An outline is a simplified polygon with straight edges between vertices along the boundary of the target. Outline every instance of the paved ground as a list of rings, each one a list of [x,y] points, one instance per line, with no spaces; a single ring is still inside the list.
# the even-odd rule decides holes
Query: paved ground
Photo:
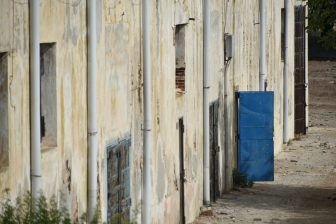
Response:
[[[275,181],[272,183],[259,183],[250,188],[236,190],[222,196],[213,207],[213,216],[201,216],[195,222],[196,224],[209,223],[287,223],[336,224],[336,62],[322,62],[310,61],[310,124],[309,131],[307,135],[293,141],[275,158]]]

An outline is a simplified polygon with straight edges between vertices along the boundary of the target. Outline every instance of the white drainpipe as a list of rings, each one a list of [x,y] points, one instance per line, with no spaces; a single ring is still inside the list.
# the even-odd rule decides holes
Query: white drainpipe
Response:
[[[96,21],[96,0],[87,0],[87,30],[88,38],[87,47],[88,51],[87,60],[88,72],[87,91],[88,111],[87,109],[88,117],[88,166],[87,170],[88,174],[88,200],[87,204],[88,208],[88,220],[91,221],[94,217],[96,211],[97,205],[97,136],[98,138],[97,131],[98,133],[97,125],[96,98],[97,100],[96,93],[97,86],[96,79],[96,68],[97,64],[96,51],[97,44]]]
[[[210,153],[209,130],[209,100],[208,98],[210,86],[209,85],[209,72],[210,66],[209,62],[210,52],[210,0],[203,0],[204,7],[203,27],[203,39],[204,37],[203,44],[203,147],[204,165],[203,170],[204,174],[203,185],[204,185],[203,194],[204,205],[209,207],[210,203],[210,172],[209,168],[210,158]]]
[[[283,110],[284,115],[283,126],[283,141],[286,145],[287,144],[289,139],[288,132],[288,74],[289,54],[289,48],[288,50],[289,42],[289,0],[285,0],[285,49],[285,55],[284,70],[283,89],[284,95],[283,100],[284,112]]]
[[[152,142],[152,87],[151,64],[151,56],[150,41],[151,29],[150,25],[151,17],[151,13],[150,0],[143,0],[142,11],[143,40],[143,79],[144,85],[143,89],[144,101],[144,126],[143,133],[144,137],[143,142],[144,146],[143,163],[144,168],[143,185],[143,223],[147,224],[151,223],[151,203],[152,197],[150,196],[154,193],[152,192],[151,179],[151,164]]]
[[[40,0],[31,0],[29,2],[30,24],[30,98],[30,124],[31,128],[30,132],[31,150],[31,191],[33,199],[38,199],[41,189],[41,143],[40,110]]]
[[[259,90],[261,91],[265,91],[266,89],[267,68],[266,67],[266,16],[265,11],[266,9],[265,0],[260,0],[259,5],[260,9],[260,47],[259,74]]]

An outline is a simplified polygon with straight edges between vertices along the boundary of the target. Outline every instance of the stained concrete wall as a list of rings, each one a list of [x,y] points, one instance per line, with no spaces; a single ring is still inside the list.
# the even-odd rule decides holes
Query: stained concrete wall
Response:
[[[30,168],[29,163],[30,159],[29,146],[29,45],[29,41],[28,12],[27,1],[15,1],[1,0],[0,3],[0,52],[8,52],[8,103],[6,108],[8,112],[8,153],[9,162],[8,167],[0,171],[0,198],[5,188],[9,188],[11,191],[12,198],[28,189],[30,185]]]
[[[40,7],[41,11],[41,43],[56,42],[56,60],[57,118],[57,143],[55,147],[42,148],[42,188],[46,195],[56,194],[58,197],[62,191],[68,197],[68,203],[73,215],[80,211],[80,216],[86,208],[86,154],[87,150],[86,117],[86,10],[85,1],[41,1]],[[8,105],[9,123],[9,168],[0,173],[0,183],[1,195],[4,188],[9,188],[13,198],[30,189],[30,162],[29,99],[29,18],[28,1],[22,1],[0,0],[1,19],[0,28],[1,32],[0,45],[0,52],[10,52],[8,57],[9,63],[9,101]]]
[[[97,1],[98,31],[98,70],[97,74],[98,88],[98,111],[99,141],[98,145],[99,153],[99,160],[98,164],[99,176],[99,199],[102,210],[102,216],[106,218],[107,210],[107,184],[106,150],[108,146],[113,145],[120,140],[131,138],[130,160],[131,174],[131,196],[132,200],[131,215],[132,219],[140,220],[141,214],[142,180],[142,162],[143,158],[142,143],[142,129],[143,125],[142,120],[143,113],[142,80],[141,60],[142,56],[141,51],[141,31],[140,24],[141,6],[140,1],[121,1],[104,0]]]
[[[228,74],[228,95],[229,107],[228,116],[229,128],[228,139],[224,139],[225,132],[223,119],[219,119],[220,148],[223,149],[220,155],[220,161],[225,161],[225,150],[229,150],[229,170],[232,170],[236,165],[236,150],[237,146],[236,129],[236,123],[235,92],[240,91],[259,91],[259,31],[260,27],[259,20],[259,0],[247,1],[240,0],[228,1],[218,1],[212,0],[211,23],[212,34],[211,38],[211,53],[211,86],[210,90],[211,96],[211,101],[219,98],[220,106],[220,118],[224,117],[223,111],[224,105],[224,76]],[[281,10],[284,6],[283,1],[267,1],[266,8],[267,40],[266,41],[267,57],[267,69],[268,91],[274,91],[274,138],[275,154],[277,154],[282,150],[283,136],[283,78],[284,64],[281,60]],[[289,18],[293,21],[290,25],[289,30],[290,39],[289,46],[289,79],[288,83],[289,89],[289,134],[290,138],[294,137],[294,8],[295,1],[291,1],[291,7],[289,11]],[[224,38],[224,32],[233,35],[234,51],[234,55],[231,61],[226,65],[223,56],[224,48],[223,44]],[[224,163],[219,164],[223,164],[220,170],[220,185],[222,190],[224,190]],[[230,148],[225,149],[225,141],[229,141]],[[232,186],[232,177],[229,176],[230,183],[227,185]]]
[[[43,189],[47,195],[57,194],[58,197],[61,193],[65,195],[67,205],[71,212],[72,217],[80,216],[86,209],[87,181],[87,96],[87,80],[86,76],[87,72],[87,46],[86,1],[74,0],[68,1],[40,1],[41,19],[41,43],[55,43],[56,51],[56,86],[57,92],[56,96],[57,108],[57,138],[56,147],[44,149],[42,149],[42,185]]]
[[[202,0],[173,0],[157,1],[151,0],[151,40],[153,87],[152,91],[153,101],[153,141],[151,169],[152,173],[152,223],[179,223],[180,189],[180,159],[184,160],[186,177],[185,188],[185,208],[187,222],[191,222],[199,214],[203,201],[203,146],[202,101],[203,25]],[[120,140],[131,137],[131,218],[141,223],[143,154],[142,145],[143,92],[141,31],[141,0],[124,1],[106,0],[97,0],[98,58],[97,62],[98,108],[98,200],[105,220],[107,212],[107,194],[106,149]],[[56,42],[57,136],[57,146],[42,150],[42,172],[43,190],[48,195],[64,193],[67,197],[67,204],[74,219],[86,211],[87,179],[87,78],[86,0],[69,0],[65,1],[41,1],[41,43]],[[220,167],[219,178],[220,190],[224,192],[224,172],[225,150],[229,150],[229,175],[236,164],[236,124],[235,91],[258,90],[259,74],[259,1],[231,0],[233,1],[211,0],[211,30],[210,103],[219,99],[219,125]],[[13,197],[29,189],[30,182],[29,147],[29,30],[28,1],[20,1],[0,0],[0,30],[9,32],[1,32],[0,45],[0,52],[9,51],[9,101],[8,105],[9,117],[9,167],[0,173],[0,190],[9,187]],[[267,53],[268,89],[275,92],[275,153],[280,152],[282,145],[282,118],[283,62],[281,62],[281,14],[282,0],[267,1]],[[175,83],[175,25],[185,23],[185,55],[186,71],[185,92],[176,92]],[[294,136],[294,76],[294,23],[290,23],[290,59],[289,72],[290,136]],[[229,128],[228,139],[224,138],[224,71],[228,74]],[[235,55],[227,67],[224,62],[224,33],[233,34]],[[185,125],[183,158],[179,158],[179,150],[178,121],[182,117]],[[290,18],[294,19],[294,7],[290,12]],[[230,149],[225,149],[225,141],[229,141]],[[232,186],[232,178],[230,174],[228,186]]]

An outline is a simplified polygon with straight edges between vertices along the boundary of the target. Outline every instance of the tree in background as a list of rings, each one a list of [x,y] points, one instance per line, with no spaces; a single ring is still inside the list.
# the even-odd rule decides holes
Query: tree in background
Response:
[[[335,28],[336,24],[336,0],[308,0],[309,12],[309,22],[308,31],[318,33],[320,36],[320,42],[323,47],[327,48],[336,49],[336,32]]]

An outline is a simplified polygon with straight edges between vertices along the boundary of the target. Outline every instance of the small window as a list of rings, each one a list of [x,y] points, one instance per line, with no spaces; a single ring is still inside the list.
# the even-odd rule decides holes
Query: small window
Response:
[[[286,12],[284,8],[282,8],[281,11],[281,60],[284,60],[285,58],[285,18]]]
[[[7,167],[9,162],[8,145],[9,144],[8,137],[8,54],[6,53],[0,53],[0,128],[0,173],[2,169]]]
[[[177,91],[185,92],[185,71],[186,67],[185,58],[185,29],[186,25],[184,24],[182,25],[176,25],[175,32],[175,44],[176,64],[176,87]]]
[[[41,99],[40,103],[41,109],[41,138],[42,148],[48,148],[57,146],[57,103],[56,80],[56,43],[44,43],[40,45],[40,68],[41,82],[40,89]]]
[[[127,139],[120,142],[116,145],[107,147],[107,193],[108,217],[108,221],[117,221],[121,223],[125,222],[130,220],[130,208],[131,204],[130,191],[130,152],[131,140]]]

